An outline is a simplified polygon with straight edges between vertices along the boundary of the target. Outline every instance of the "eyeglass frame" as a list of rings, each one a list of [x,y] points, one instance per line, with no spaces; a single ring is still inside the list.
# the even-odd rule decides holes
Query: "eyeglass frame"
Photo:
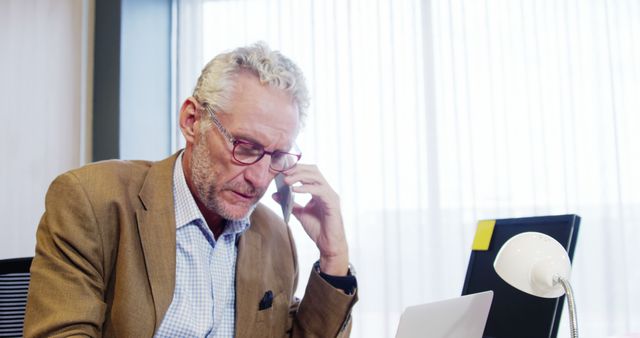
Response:
[[[216,116],[216,113],[211,106],[211,105],[205,102],[200,104],[209,114],[214,124],[227,141],[229,141],[233,146],[231,153],[234,160],[239,164],[245,166],[250,166],[260,161],[267,154],[271,157],[271,161],[269,163],[269,168],[274,171],[280,173],[291,169],[297,165],[302,155],[301,152],[297,154],[278,150],[268,151],[260,144],[247,140],[237,139],[231,135],[231,133],[226,130],[220,121]],[[236,156],[236,147],[240,144],[246,144],[251,145],[256,149],[261,149],[261,153],[253,162],[249,163],[239,160]],[[273,154],[282,154],[295,156],[296,160],[292,166],[281,170],[272,167]]]

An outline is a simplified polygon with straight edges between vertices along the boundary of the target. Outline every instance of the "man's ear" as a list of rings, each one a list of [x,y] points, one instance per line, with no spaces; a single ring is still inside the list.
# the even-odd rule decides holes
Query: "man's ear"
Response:
[[[191,143],[192,145],[195,141],[197,124],[196,123],[200,120],[200,115],[197,110],[198,106],[199,106],[197,102],[194,97],[188,97],[184,102],[180,110],[179,121],[179,125],[187,144]]]

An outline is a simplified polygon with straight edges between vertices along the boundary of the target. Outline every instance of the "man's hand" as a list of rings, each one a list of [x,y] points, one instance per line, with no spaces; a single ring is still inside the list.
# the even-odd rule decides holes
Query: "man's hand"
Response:
[[[320,252],[320,268],[323,273],[335,276],[343,276],[347,274],[349,261],[347,245],[340,206],[339,196],[331,187],[315,165],[298,164],[293,168],[284,173],[284,182],[292,187],[292,191],[296,193],[308,193],[313,197],[305,206],[295,203],[292,213],[301,223],[306,232],[315,243]],[[278,200],[277,194],[273,195],[274,199]],[[302,185],[292,186],[298,182]]]

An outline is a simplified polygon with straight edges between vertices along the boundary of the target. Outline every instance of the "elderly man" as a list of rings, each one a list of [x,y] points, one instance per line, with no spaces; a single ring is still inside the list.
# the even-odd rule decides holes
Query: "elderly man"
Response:
[[[308,105],[307,91],[302,73],[289,59],[261,43],[217,56],[203,70],[192,97],[185,100],[180,111],[179,124],[186,141],[186,149],[160,162],[130,161],[106,161],[88,165],[61,175],[50,186],[46,199],[46,210],[38,227],[36,253],[33,261],[25,324],[25,336],[210,337],[322,337],[349,336],[351,308],[356,301],[356,281],[350,268],[338,196],[314,165],[297,164],[300,155],[294,145]],[[320,257],[310,275],[305,295],[301,301],[294,297],[298,276],[296,250],[288,227],[280,218],[258,202],[277,173],[294,192],[311,194],[311,199],[305,206],[294,204],[292,212],[319,249]]]

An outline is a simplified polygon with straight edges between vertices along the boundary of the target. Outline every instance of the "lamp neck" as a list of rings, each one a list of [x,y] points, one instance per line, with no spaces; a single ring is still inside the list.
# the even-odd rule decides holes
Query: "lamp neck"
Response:
[[[571,332],[571,338],[578,338],[577,314],[575,304],[573,291],[570,282],[566,279],[555,275],[554,279],[554,283],[559,283],[563,288],[567,296],[569,312]]]

